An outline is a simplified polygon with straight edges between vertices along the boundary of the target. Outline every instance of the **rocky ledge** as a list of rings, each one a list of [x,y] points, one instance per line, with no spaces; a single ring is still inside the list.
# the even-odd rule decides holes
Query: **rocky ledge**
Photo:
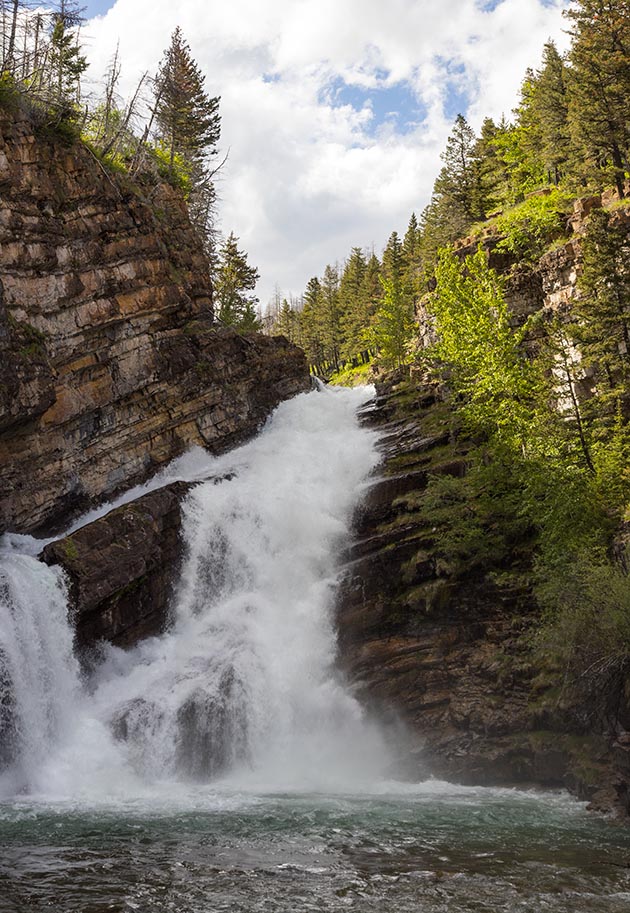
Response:
[[[0,531],[41,532],[61,527],[71,516],[148,478],[162,465],[195,443],[217,453],[251,436],[279,401],[310,387],[304,353],[283,339],[241,335],[213,324],[209,264],[180,197],[168,185],[140,183],[109,173],[82,143],[69,148],[53,136],[38,133],[25,117],[0,111]]]
[[[179,482],[149,493],[112,511],[75,532],[46,546],[41,556],[47,564],[60,566],[64,569],[68,586],[70,606],[78,648],[94,647],[101,639],[119,646],[130,646],[145,637],[159,634],[168,624],[172,586],[182,555],[181,530],[181,500],[192,486]]]
[[[586,725],[568,696],[559,697],[536,664],[528,637],[539,615],[529,587],[529,554],[526,543],[516,544],[509,564],[491,573],[480,569],[463,576],[453,576],[440,564],[437,537],[423,510],[423,497],[430,475],[460,475],[466,472],[467,442],[452,431],[448,405],[440,400],[439,391],[400,376],[377,386],[378,398],[363,419],[381,431],[382,465],[356,518],[356,538],[349,554],[338,606],[339,646],[341,661],[358,695],[385,718],[403,720],[411,739],[408,760],[415,774],[431,774],[470,784],[533,784],[554,787],[565,786],[600,809],[628,811],[630,780],[630,717],[627,694],[616,694],[606,718]]]

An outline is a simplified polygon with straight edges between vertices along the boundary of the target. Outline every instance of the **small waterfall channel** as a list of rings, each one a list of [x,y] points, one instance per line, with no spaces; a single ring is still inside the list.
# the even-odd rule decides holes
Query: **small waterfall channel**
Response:
[[[22,792],[55,797],[93,797],[141,793],[159,784],[215,781],[218,777],[273,788],[328,788],[378,775],[388,758],[377,730],[365,721],[363,712],[335,671],[335,634],[331,617],[339,553],[347,539],[352,510],[377,459],[374,434],[358,426],[355,409],[366,397],[366,390],[308,393],[280,406],[256,440],[218,459],[195,450],[171,466],[161,480],[225,476],[221,483],[201,482],[191,490],[184,507],[185,558],[174,598],[172,626],[166,634],[126,651],[104,646],[100,665],[84,679],[72,648],[73,637],[62,573],[41,563],[31,554],[42,545],[25,537],[6,537],[0,557],[0,795]]]

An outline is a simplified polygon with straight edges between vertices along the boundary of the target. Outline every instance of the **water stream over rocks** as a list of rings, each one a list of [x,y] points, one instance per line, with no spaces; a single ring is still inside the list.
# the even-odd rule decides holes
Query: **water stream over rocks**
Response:
[[[333,607],[340,555],[348,539],[352,512],[378,459],[375,433],[359,427],[354,414],[368,391],[328,391],[302,395],[280,406],[257,440],[216,459],[197,449],[175,463],[153,485],[176,479],[225,478],[195,485],[184,505],[185,560],[175,592],[170,630],[127,651],[105,646],[89,676],[74,657],[63,575],[34,558],[38,545],[25,537],[5,536],[0,560],[0,911],[42,910],[75,911],[344,910],[483,910],[620,911],[630,909],[629,839],[625,831],[588,816],[581,805],[563,795],[458,787],[434,781],[415,784],[392,780],[396,751],[389,737],[366,714],[336,670]]]

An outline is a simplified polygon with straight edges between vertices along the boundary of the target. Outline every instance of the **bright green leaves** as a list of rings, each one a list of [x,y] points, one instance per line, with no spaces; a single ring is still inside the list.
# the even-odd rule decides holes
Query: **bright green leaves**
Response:
[[[365,339],[369,346],[376,348],[384,362],[390,366],[399,367],[407,361],[407,347],[411,340],[415,325],[413,317],[413,306],[410,298],[393,277],[382,276],[380,280],[383,290],[383,298],[370,326],[365,332]]]
[[[535,407],[533,401],[541,381],[535,365],[528,361],[519,346],[519,338],[510,326],[500,277],[487,266],[485,254],[481,250],[461,263],[451,252],[442,252],[436,271],[436,288],[430,304],[438,340],[432,349],[432,356],[437,360],[460,403],[461,414],[470,432],[496,436],[511,446],[523,451],[532,445]]]

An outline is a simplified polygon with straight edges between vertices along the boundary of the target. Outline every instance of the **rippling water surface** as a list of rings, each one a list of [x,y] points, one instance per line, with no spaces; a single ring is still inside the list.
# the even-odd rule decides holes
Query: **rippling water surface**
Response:
[[[348,540],[351,515],[378,460],[375,434],[359,427],[354,412],[370,391],[329,392],[298,397],[281,406],[258,439],[218,459],[196,450],[166,472],[200,482],[185,502],[183,527],[185,555],[168,631],[127,651],[106,647],[88,679],[73,653],[65,586],[59,573],[35,560],[41,543],[19,536],[5,537],[0,557],[0,913],[100,913],[122,911],[145,913],[293,913],[346,910],[409,913],[530,911],[534,913],[629,913],[628,831],[592,817],[566,796],[461,788],[435,782],[413,785],[388,782],[397,753],[389,738],[370,720],[337,670],[333,606],[339,556]]]
[[[562,795],[466,788],[431,782],[416,786],[384,785],[372,795],[246,795],[225,789],[128,803],[124,806],[85,808],[17,801],[1,809],[0,830],[2,849],[0,910],[100,913],[107,911],[174,911],[178,913],[336,911],[440,913],[519,911],[565,913],[626,913],[630,908],[630,837],[625,829],[589,815],[581,805]]]

